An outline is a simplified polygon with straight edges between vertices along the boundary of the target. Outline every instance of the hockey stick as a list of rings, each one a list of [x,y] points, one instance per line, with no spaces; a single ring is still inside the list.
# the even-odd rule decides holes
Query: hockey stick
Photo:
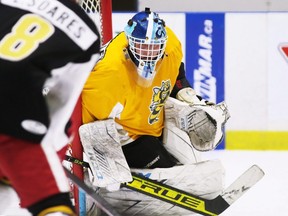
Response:
[[[75,175],[70,172],[65,166],[64,168],[65,172],[68,178],[75,184],[80,188],[94,200],[97,207],[98,207],[109,216],[120,216],[120,214],[114,210],[112,206],[103,198],[97,194],[96,195],[95,191],[85,184],[84,181],[83,181]]]
[[[197,213],[207,216],[215,216],[220,214],[223,212],[246,192],[264,176],[264,172],[256,165],[253,165],[226,189],[224,191],[222,194],[211,200],[205,199],[186,192],[170,186],[166,185],[154,180],[149,179],[143,176],[138,175],[134,173],[132,174],[133,178],[132,182],[122,184],[122,186],[153,197],[178,206]]]
[[[264,176],[264,172],[256,165],[253,165],[226,189],[224,191],[222,194],[211,200],[205,199],[175,188],[147,178],[134,173],[132,173],[133,178],[133,182],[125,183],[121,184],[122,187],[126,187],[130,189],[164,201],[178,206],[197,213],[207,216],[217,216],[223,212],[246,192],[254,185]],[[77,163],[78,159],[66,156],[70,158],[70,162]],[[89,163],[81,161],[81,164],[89,167]]]

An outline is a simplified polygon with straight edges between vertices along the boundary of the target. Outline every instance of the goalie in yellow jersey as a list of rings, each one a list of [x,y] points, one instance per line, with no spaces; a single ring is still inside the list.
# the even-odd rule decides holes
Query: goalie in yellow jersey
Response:
[[[146,7],[145,11],[139,12],[129,20],[125,29],[114,38],[104,47],[102,58],[96,65],[90,75],[82,92],[83,124],[80,128],[80,137],[86,154],[92,168],[93,177],[92,181],[94,185],[102,188],[101,192],[104,197],[115,205],[122,214],[129,215],[143,215],[178,214],[185,215],[188,211],[182,210],[169,204],[149,199],[154,205],[150,205],[145,196],[119,187],[119,183],[132,181],[131,170],[160,181],[166,179],[168,184],[206,198],[212,198],[218,195],[222,189],[223,168],[218,160],[212,161],[200,162],[199,151],[207,151],[215,149],[223,137],[222,129],[230,115],[224,102],[216,105],[208,102],[199,97],[191,87],[185,76],[181,43],[171,29],[167,27],[158,14]],[[172,206],[175,211],[171,210]],[[130,202],[126,202],[128,198]]]

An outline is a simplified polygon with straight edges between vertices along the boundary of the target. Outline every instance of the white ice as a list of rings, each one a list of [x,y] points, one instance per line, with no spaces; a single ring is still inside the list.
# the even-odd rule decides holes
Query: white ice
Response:
[[[256,164],[264,170],[265,176],[260,181],[224,212],[220,216],[263,216],[288,215],[288,151],[238,151],[219,150],[211,152],[204,153],[203,157],[209,159],[220,158],[226,170],[226,186],[233,182],[236,178],[252,165]],[[27,211],[19,208],[19,203],[18,198],[15,192],[10,189],[12,188],[0,186],[0,216],[28,216]]]

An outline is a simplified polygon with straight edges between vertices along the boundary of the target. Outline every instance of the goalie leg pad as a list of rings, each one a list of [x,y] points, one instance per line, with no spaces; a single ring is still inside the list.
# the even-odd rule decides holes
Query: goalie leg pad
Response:
[[[219,195],[222,191],[224,187],[224,176],[225,174],[224,169],[220,160],[215,159],[201,162],[193,164],[181,165],[175,166],[171,168],[140,169],[130,169],[134,172],[154,180],[160,181],[167,180],[164,184],[170,185],[179,189],[199,196],[208,199],[212,199]]]
[[[224,168],[219,160],[209,160],[194,164],[175,166],[171,168],[140,169],[130,169],[136,173],[141,174],[151,179],[163,182],[166,184],[207,199],[212,199],[221,194],[224,186]],[[127,188],[122,188],[118,191],[114,192],[110,192],[104,189],[100,189],[100,193],[109,203],[115,207],[117,211],[123,215],[138,215],[145,216],[151,215],[155,216],[164,215],[182,215],[180,216],[191,215],[191,211],[182,208],[166,202],[145,195],[131,190]]]

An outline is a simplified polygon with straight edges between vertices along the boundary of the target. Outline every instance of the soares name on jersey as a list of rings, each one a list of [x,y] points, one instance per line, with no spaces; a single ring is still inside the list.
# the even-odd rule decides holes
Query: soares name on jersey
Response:
[[[75,42],[83,49],[85,50],[98,38],[91,30],[72,10],[68,8],[60,2],[55,0],[14,0],[16,1],[3,0],[2,3],[3,4],[23,9],[37,14],[47,19],[48,20],[64,32]],[[83,35],[89,35],[89,37],[86,37],[84,42],[83,39]]]

